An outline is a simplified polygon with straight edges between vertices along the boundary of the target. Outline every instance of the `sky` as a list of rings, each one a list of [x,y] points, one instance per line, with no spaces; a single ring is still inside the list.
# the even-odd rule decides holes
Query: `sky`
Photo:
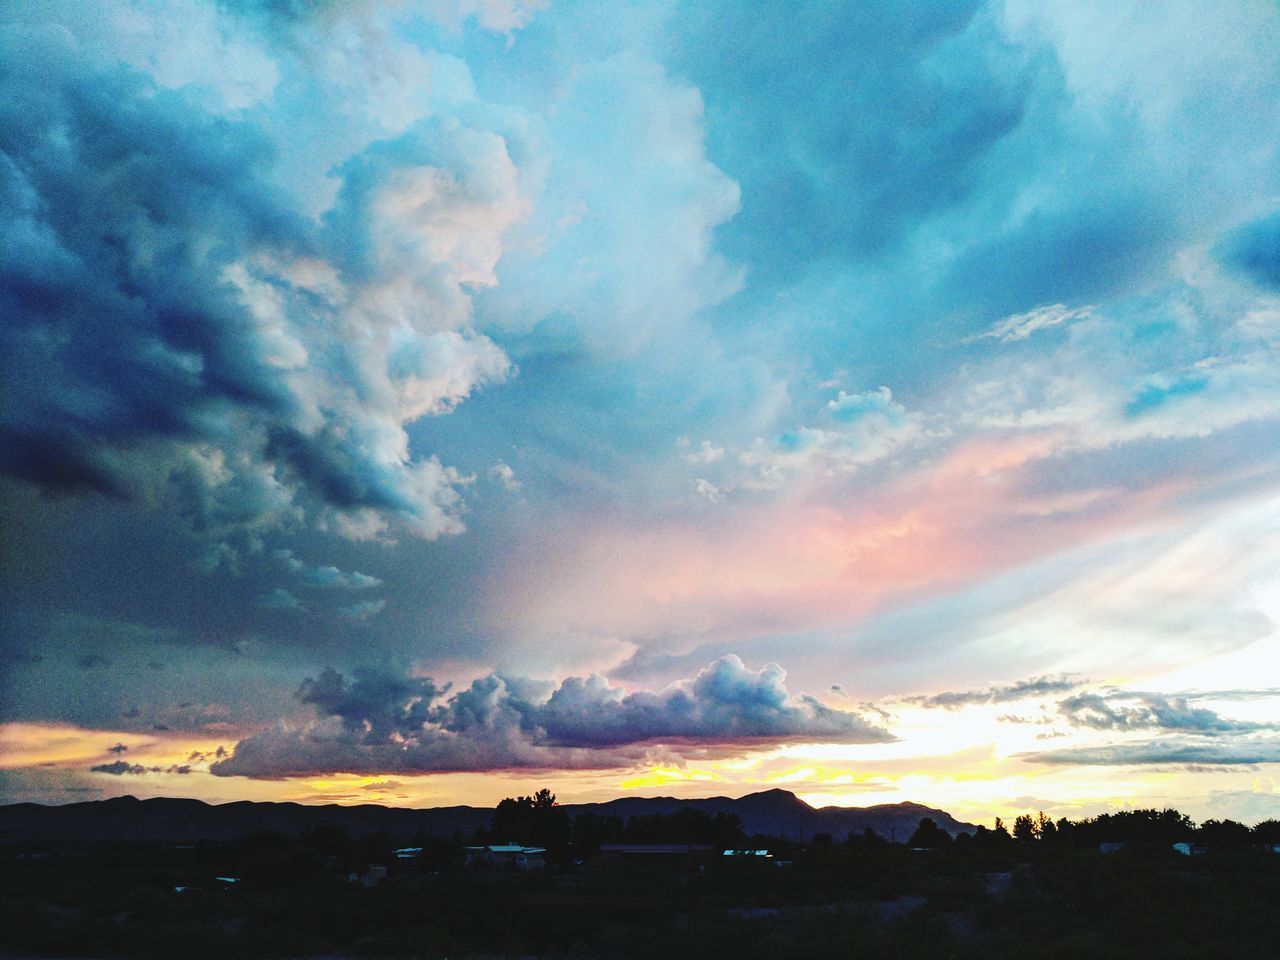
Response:
[[[920,801],[974,821],[1039,809],[1059,818],[1148,805],[1252,823],[1280,815],[1280,15],[1274,3],[940,2],[846,3],[192,0],[30,0],[0,5],[0,801],[62,803],[121,795],[416,805],[485,804],[547,785],[565,802],[634,795],[710,796],[784,787],[816,805]]]

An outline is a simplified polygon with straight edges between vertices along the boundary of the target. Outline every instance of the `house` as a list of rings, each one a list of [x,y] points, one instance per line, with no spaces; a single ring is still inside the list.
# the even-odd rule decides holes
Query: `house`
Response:
[[[526,846],[519,844],[509,843],[498,845],[471,846],[464,848],[465,862],[467,866],[483,863],[493,866],[524,871],[545,869],[545,848]]]
[[[393,854],[397,860],[415,860],[421,856],[423,852],[423,847],[408,847],[395,849]]]
[[[387,879],[388,873],[386,865],[372,864],[368,866],[366,873],[361,876],[360,881],[363,886],[371,888],[376,886]]]
[[[1112,854],[1124,849],[1128,845],[1123,842],[1101,842],[1098,846],[1099,852],[1103,854]]]
[[[1201,855],[1207,852],[1207,848],[1200,845],[1187,842],[1179,842],[1172,844],[1172,849],[1179,854],[1186,856]]]

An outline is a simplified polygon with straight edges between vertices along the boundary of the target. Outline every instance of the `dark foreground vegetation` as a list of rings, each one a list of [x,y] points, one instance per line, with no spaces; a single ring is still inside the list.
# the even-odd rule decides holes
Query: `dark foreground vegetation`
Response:
[[[907,844],[891,844],[870,831],[838,838],[822,833],[804,842],[743,834],[735,817],[695,811],[629,819],[567,816],[546,794],[503,802],[490,829],[476,836],[424,837],[408,851],[386,834],[355,836],[336,826],[313,826],[296,834],[254,834],[233,842],[6,845],[1,851],[0,956],[247,958],[376,956],[393,957],[983,957],[1256,957],[1275,950],[1280,896],[1280,822],[1254,826],[1211,821],[1197,828],[1175,811],[1133,811],[1075,823],[1031,816],[955,838],[925,820]],[[508,840],[546,847],[547,869],[528,871],[465,862],[467,845]],[[625,862],[598,855],[602,843],[714,844],[700,858],[635,857]],[[723,856],[727,848],[770,851],[770,855]]]

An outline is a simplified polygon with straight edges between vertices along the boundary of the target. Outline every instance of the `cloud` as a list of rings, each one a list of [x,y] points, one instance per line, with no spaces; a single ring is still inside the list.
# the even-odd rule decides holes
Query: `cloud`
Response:
[[[275,557],[288,569],[295,574],[303,585],[319,589],[363,590],[379,587],[384,583],[381,579],[355,571],[345,572],[332,565],[310,566],[294,555],[292,550],[286,549],[275,550]]]
[[[1027,312],[1010,316],[996,323],[980,337],[984,338],[993,338],[1005,343],[1025,340],[1037,331],[1058,326],[1091,316],[1096,308],[1094,305],[1074,308],[1059,303],[1037,307]]]
[[[902,702],[933,708],[956,709],[971,705],[1007,703],[1074,690],[1086,681],[1066,676],[1054,677],[1039,677],[1003,685],[994,685],[984,688],[962,691],[951,691],[928,695],[920,695],[902,698]]]
[[[1227,742],[1178,739],[1160,739],[1121,744],[1069,748],[1018,755],[1028,762],[1058,765],[1104,765],[1200,764],[1214,766],[1248,765],[1262,763],[1280,763],[1280,738],[1249,739]]]
[[[331,668],[304,682],[297,696],[315,709],[318,720],[302,727],[283,725],[239,742],[230,758],[214,764],[210,771],[220,776],[285,777],[323,771],[374,772],[430,772],[532,768],[602,769],[635,763],[658,744],[734,750],[797,741],[872,743],[893,740],[892,734],[855,713],[829,708],[811,696],[788,693],[784,671],[773,663],[753,672],[735,655],[720,658],[694,676],[657,691],[626,692],[598,674],[568,678],[547,694],[545,684],[491,674],[452,694],[432,681],[383,668],[361,668],[349,680]]]
[[[145,766],[141,764],[130,764],[126,761],[120,760],[107,764],[96,765],[89,768],[91,772],[104,773],[114,776],[139,776],[158,773],[166,773],[182,775],[189,775],[192,771],[192,767],[188,764],[173,764],[167,767],[155,766]]]
[[[723,493],[717,486],[704,478],[695,478],[693,483],[694,491],[697,495],[706,499],[714,503],[722,499]]]
[[[551,0],[427,0],[425,7],[430,14],[446,25],[456,28],[467,18],[473,17],[480,26],[488,30],[505,33],[527,26],[538,12],[547,8]]]
[[[373,618],[385,609],[388,601],[384,598],[374,600],[362,601],[339,608],[338,614],[347,619],[357,621],[365,621]]]
[[[489,469],[489,477],[494,480],[507,491],[518,492],[522,487],[513,470],[506,462],[499,460]]]
[[[348,536],[378,536],[392,524],[426,538],[458,533],[461,474],[412,447],[404,428],[419,418],[448,413],[480,386],[504,379],[510,366],[501,350],[471,327],[469,291],[492,282],[504,232],[525,212],[503,136],[438,115],[410,124],[399,135],[358,148],[335,172],[338,193],[318,224],[290,190],[280,188],[271,128],[245,116],[212,114],[192,90],[167,88],[128,67],[103,68],[54,30],[31,27],[6,31],[0,85],[3,162],[0,166],[0,222],[7,254],[0,270],[0,299],[7,321],[0,333],[0,370],[9,400],[0,416],[0,470],[47,489],[96,492],[176,513],[198,534],[220,542],[298,523],[301,517]],[[235,562],[237,550],[224,544],[208,563]]]
[[[427,722],[430,703],[448,689],[436,686],[430,678],[415,678],[385,667],[362,667],[354,669],[351,681],[331,668],[327,668],[316,678],[306,678],[295,695],[302,703],[314,706],[319,717],[338,717],[349,732],[366,732],[369,743],[386,740],[393,734],[411,734]]]
[[[676,443],[677,449],[681,450],[681,457],[686,463],[695,464],[710,464],[718,462],[724,457],[725,449],[714,445],[708,440],[703,439],[695,449],[687,436],[681,436]]]
[[[139,764],[131,764],[126,761],[121,760],[110,763],[91,766],[89,771],[109,774],[114,776],[129,775],[141,775],[149,772],[149,768]]]
[[[536,722],[553,744],[568,746],[607,746],[648,741],[725,743],[806,739],[851,742],[880,742],[892,739],[888,733],[850,712],[835,710],[806,695],[792,697],[785,688],[785,670],[773,663],[754,673],[736,656],[727,654],[693,677],[656,693],[640,692],[626,695],[600,675],[567,679],[536,714]]]
[[[890,388],[883,387],[862,393],[849,393],[841,389],[836,398],[827,402],[824,413],[830,423],[797,427],[783,432],[770,439],[759,438],[737,458],[739,463],[751,471],[751,477],[741,482],[745,486],[769,489],[783,486],[789,479],[812,480],[851,474],[870,464],[883,459],[927,435],[922,419],[893,400]]]
[[[116,743],[116,744],[108,748],[108,752],[117,754],[121,754],[128,751],[129,747],[122,743]]]
[[[1085,692],[1058,702],[1058,711],[1063,719],[1075,726],[1098,730],[1163,730],[1215,735],[1276,728],[1276,724],[1227,719],[1210,709],[1192,706],[1189,697],[1122,691],[1103,693]]]

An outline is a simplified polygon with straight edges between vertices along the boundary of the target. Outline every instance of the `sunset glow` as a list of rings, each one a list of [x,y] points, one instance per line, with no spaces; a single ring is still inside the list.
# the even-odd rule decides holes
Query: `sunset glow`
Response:
[[[975,823],[1040,811],[1054,818],[1172,805],[1195,818],[1280,819],[1280,8],[1273,4],[971,2],[917,5],[680,3],[595,4],[532,0],[310,4],[58,0],[6,6],[0,29],[0,802],[61,804],[126,795],[403,806],[487,805],[546,786],[565,804],[631,796],[714,797],[782,787],[814,806],[922,803]]]

